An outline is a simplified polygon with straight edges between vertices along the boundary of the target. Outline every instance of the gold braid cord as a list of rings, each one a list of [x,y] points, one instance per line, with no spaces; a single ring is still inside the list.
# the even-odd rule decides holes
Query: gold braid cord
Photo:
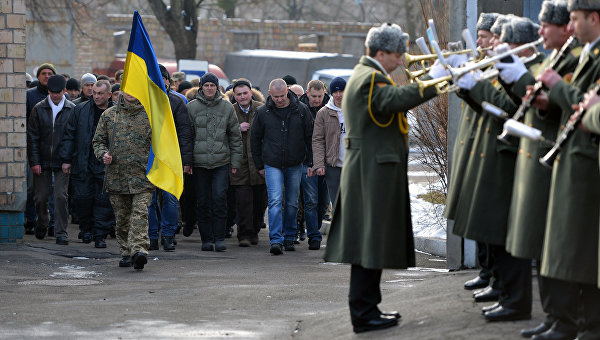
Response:
[[[371,104],[374,84],[374,79],[377,72],[373,72],[372,76],[371,81],[368,100],[368,111],[371,118],[374,123],[378,126],[382,128],[388,127],[392,122],[395,116],[392,116],[390,120],[386,123],[380,123],[374,116],[372,112]],[[402,134],[406,136],[408,133],[409,127],[406,116],[401,112],[397,112],[399,129]],[[392,86],[396,86],[392,79],[386,76],[387,79],[391,82]]]

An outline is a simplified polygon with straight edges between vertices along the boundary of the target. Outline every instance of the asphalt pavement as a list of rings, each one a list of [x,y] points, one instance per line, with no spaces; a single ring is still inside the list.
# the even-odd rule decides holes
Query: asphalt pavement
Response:
[[[117,267],[120,257],[115,239],[107,239],[108,249],[97,249],[76,239],[77,226],[69,225],[69,246],[56,245],[52,237],[41,241],[27,234],[22,243],[15,245],[0,244],[0,339],[297,339],[519,339],[519,330],[537,325],[542,318],[536,280],[534,284],[533,320],[519,322],[487,323],[479,311],[484,304],[474,303],[470,292],[462,288],[463,282],[477,275],[475,270],[447,272],[445,258],[417,252],[417,267],[406,270],[384,270],[382,278],[383,310],[397,310],[403,315],[399,326],[385,330],[355,335],[352,331],[347,304],[349,265],[322,262],[326,238],[320,251],[310,251],[305,241],[298,245],[296,251],[277,256],[270,255],[266,229],[261,232],[259,245],[246,248],[238,248],[236,238],[227,239],[228,251],[220,253],[200,251],[201,243],[197,229],[191,237],[177,236],[178,243],[176,252],[151,251],[148,263],[143,271]]]

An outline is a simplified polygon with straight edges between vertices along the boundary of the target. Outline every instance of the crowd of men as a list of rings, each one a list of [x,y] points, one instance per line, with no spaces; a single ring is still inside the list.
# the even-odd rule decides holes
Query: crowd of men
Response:
[[[161,67],[178,136],[185,176],[184,193],[179,204],[171,194],[154,188],[144,176],[150,144],[150,128],[142,104],[110,83],[87,73],[77,82],[59,75],[51,64],[40,65],[36,72],[39,84],[27,92],[27,144],[34,204],[27,209],[27,231],[43,239],[50,230],[49,203],[53,204],[55,242],[68,245],[66,226],[69,207],[79,220],[82,240],[101,248],[113,226],[122,251],[119,266],[143,269],[149,249],[158,249],[159,229],[164,250],[174,251],[179,205],[182,211],[183,235],[189,237],[198,226],[203,251],[222,251],[234,220],[238,226],[239,247],[255,246],[267,206],[271,254],[293,251],[302,233],[298,220],[306,222],[309,249],[321,249],[320,225],[328,202],[335,202],[325,260],[351,264],[349,303],[352,324],[356,333],[396,326],[401,314],[379,310],[381,269],[415,266],[415,259],[407,175],[408,127],[405,112],[437,96],[442,87],[397,86],[389,75],[402,65],[409,38],[397,24],[386,24],[370,29],[365,42],[366,51],[348,82],[336,77],[327,88],[320,81],[310,81],[306,91],[289,77],[271,80],[266,100],[248,79],[235,79],[229,89],[220,89],[217,77],[209,72],[193,84]],[[432,64],[421,80],[446,80],[458,68],[469,64],[472,70],[450,80],[460,89],[456,94],[464,101],[453,157],[445,215],[454,221],[454,234],[477,241],[481,274],[464,284],[476,302],[498,301],[482,308],[483,317],[491,322],[531,319],[532,303],[532,263],[536,264],[541,302],[546,318],[536,328],[523,330],[520,335],[537,339],[600,339],[599,242],[600,176],[597,135],[600,131],[600,0],[545,0],[539,15],[540,26],[527,18],[482,12],[477,25],[477,43],[489,56],[471,60],[459,53]],[[544,138],[498,138],[509,116],[541,131]],[[568,126],[576,127],[567,137],[550,172],[537,160],[550,150],[549,141],[562,138]],[[506,113],[497,116],[483,109],[487,101]],[[533,49],[542,37],[548,57]],[[513,52],[500,56],[501,44]],[[298,213],[299,203],[303,203],[303,214]]]
[[[181,202],[169,192],[153,187],[145,176],[149,147],[150,128],[143,106],[134,98],[120,90],[121,70],[112,78],[86,73],[79,80],[58,74],[52,64],[46,63],[36,69],[37,83],[27,83],[27,141],[31,188],[26,215],[25,231],[39,239],[54,235],[57,244],[68,245],[67,225],[70,214],[80,231],[78,237],[84,243],[94,243],[95,248],[106,248],[106,236],[113,234],[120,245],[122,258],[119,266],[143,268],[149,250],[174,251],[179,230],[188,238],[197,227],[202,241],[201,251],[226,251],[225,238],[231,237],[233,225],[237,225],[237,236],[240,248],[258,245],[258,233],[264,226],[265,208],[269,207],[270,252],[275,255],[294,250],[302,237],[304,221],[298,222],[298,215],[306,219],[309,250],[318,250],[321,246],[320,222],[335,195],[330,196],[324,179],[328,171],[339,173],[328,181],[337,190],[343,157],[343,116],[340,108],[346,81],[336,77],[330,84],[336,100],[328,98],[326,85],[318,80],[310,81],[306,95],[292,76],[271,81],[267,99],[245,78],[235,79],[227,89],[220,88],[218,78],[210,72],[191,82],[184,81],[185,74],[178,72],[171,75],[163,65],[159,66],[169,101],[178,139],[185,181]],[[313,167],[312,149],[318,150],[319,168]],[[306,203],[298,214],[298,200],[303,197]],[[314,120],[326,121],[330,124],[314,126]],[[292,86],[300,87],[300,94],[288,89]],[[325,118],[333,107],[335,116]]]

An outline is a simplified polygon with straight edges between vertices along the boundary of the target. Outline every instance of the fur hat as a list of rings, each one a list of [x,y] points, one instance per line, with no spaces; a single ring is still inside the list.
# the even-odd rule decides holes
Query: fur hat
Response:
[[[524,18],[518,17],[519,18],[514,18],[509,22],[503,25],[500,41],[506,43],[522,44],[531,42],[539,39],[538,31],[540,26],[536,24],[528,18]]]
[[[542,3],[542,7],[538,17],[539,21],[551,24],[562,26],[568,24],[570,20],[569,13],[566,0],[546,0]]]
[[[81,84],[82,86],[88,83],[96,83],[97,79],[96,78],[93,74],[89,73],[85,73],[81,78]]]
[[[477,31],[481,30],[488,31],[489,31],[500,14],[498,13],[481,13],[478,20],[476,27]]]
[[[43,69],[50,69],[55,75],[56,73],[56,69],[54,65],[49,63],[43,63],[45,64],[41,64],[37,69],[36,74],[36,78],[39,77],[40,74]]]
[[[600,10],[600,1],[594,0],[568,0],[568,11],[570,12],[576,10]]]
[[[500,14],[496,19],[493,25],[491,27],[489,31],[495,35],[501,35],[502,31],[502,27],[511,20],[511,19],[516,17],[515,15],[509,14],[504,15]]]
[[[60,75],[54,75],[49,78],[47,87],[49,92],[58,93],[64,90],[66,86],[66,80],[64,76]]]
[[[408,49],[409,34],[403,32],[400,26],[395,24],[385,23],[378,27],[372,27],[368,33],[365,42],[365,47],[372,49],[392,52],[405,53]]]
[[[210,72],[207,72],[201,77],[200,82],[200,87],[202,87],[205,83],[210,82],[216,85],[217,87],[219,84],[218,79],[216,75]]]
[[[346,82],[343,78],[339,77],[335,77],[331,82],[330,85],[330,89],[329,93],[332,94],[337,91],[344,91],[344,90],[346,86]]]

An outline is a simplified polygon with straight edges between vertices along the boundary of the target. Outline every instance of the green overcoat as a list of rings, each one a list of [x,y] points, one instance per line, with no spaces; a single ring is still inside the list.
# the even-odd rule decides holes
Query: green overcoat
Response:
[[[546,143],[521,137],[516,161],[513,187],[508,224],[508,229],[506,243],[506,250],[515,257],[541,260],[542,249],[545,230],[547,206],[550,189],[551,172],[539,163],[539,158],[546,154],[550,148]],[[561,110],[556,106],[551,106],[548,110],[540,112],[533,105],[525,114],[523,122],[542,131],[542,135],[552,140],[557,132]],[[569,80],[578,62],[581,47],[577,47],[567,52],[564,59],[555,69],[564,79]],[[516,96],[524,97],[527,85],[533,85],[536,81],[532,73],[527,73],[519,79],[511,89]],[[555,52],[546,58],[538,70],[538,74],[547,68],[554,57]]]
[[[513,181],[516,152],[516,139],[511,139],[512,144],[508,145],[499,141],[497,137],[503,130],[504,120],[494,116],[486,112],[482,112],[478,122],[478,127],[472,146],[458,203],[453,232],[462,237],[485,243],[497,245],[504,245],[506,240],[507,222]],[[514,113],[518,107],[506,92],[499,84],[495,86],[489,81],[479,81],[467,94],[470,99],[479,106],[484,101],[494,104],[510,114]],[[529,67],[539,64],[542,60],[542,56],[525,65]]]
[[[324,260],[332,262],[356,264],[368,269],[397,268],[404,268],[415,265],[414,247],[407,174],[408,153],[406,135],[400,132],[399,117],[405,117],[403,113],[435,96],[435,89],[431,88],[425,91],[424,97],[419,96],[417,84],[395,87],[371,59],[363,56],[353,72],[344,91],[343,104],[346,128],[346,152],[341,174],[340,187],[327,242]],[[371,107],[374,120],[368,112],[369,94],[372,85]],[[391,122],[387,127],[379,127],[373,120],[384,124]]]
[[[543,260],[541,272],[543,276],[569,281],[592,284],[598,284],[598,242],[599,232],[598,228],[600,201],[600,174],[598,170],[598,146],[594,144],[590,133],[577,129],[562,149],[553,167],[547,217],[546,231],[542,256]],[[583,95],[600,77],[600,44],[596,43],[574,71],[571,85],[561,80],[548,92],[549,100],[562,108],[561,124],[566,124],[573,111],[571,105],[582,101]]]
[[[600,102],[588,109],[582,120],[582,124],[586,126],[588,129],[597,134],[600,134]],[[599,267],[598,287],[600,287],[600,269]],[[600,264],[600,248],[599,250],[599,266]]]

